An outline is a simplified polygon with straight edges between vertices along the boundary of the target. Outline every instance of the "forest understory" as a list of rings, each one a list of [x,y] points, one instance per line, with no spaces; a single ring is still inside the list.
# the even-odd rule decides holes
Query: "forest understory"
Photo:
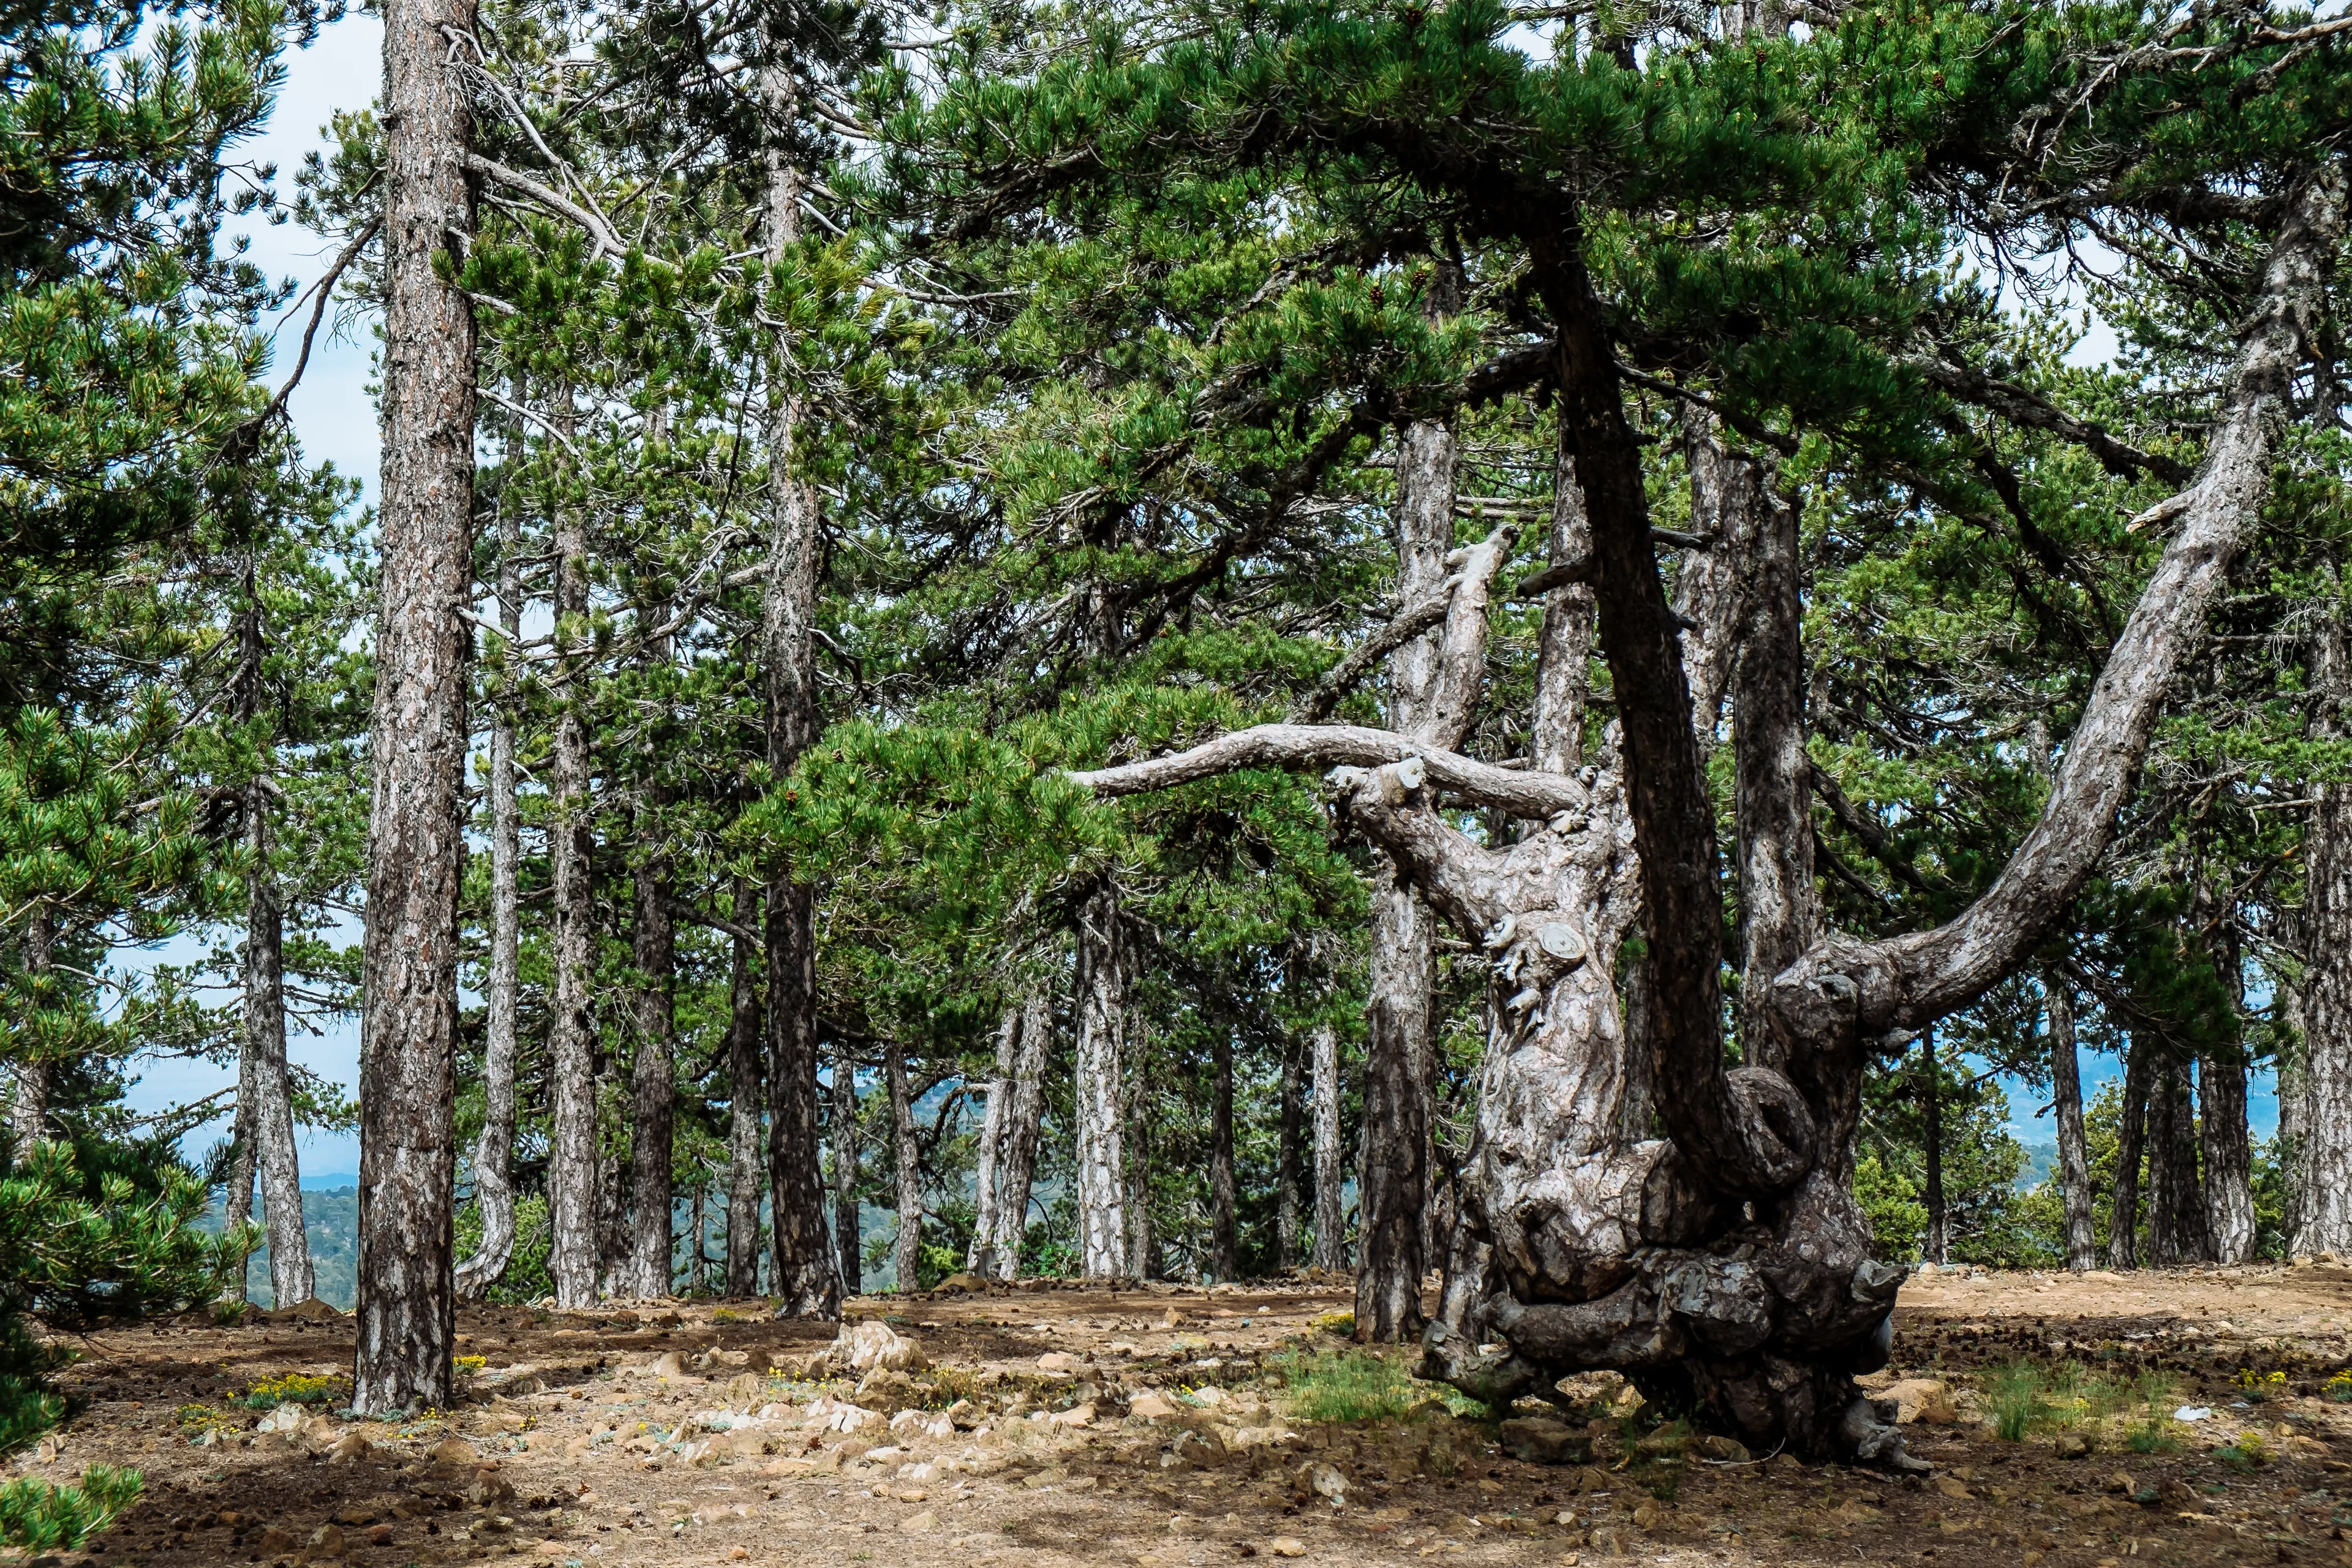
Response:
[[[760,1302],[653,1302],[574,1314],[513,1307],[464,1308],[457,1348],[470,1382],[457,1409],[406,1422],[339,1420],[352,1362],[352,1321],[317,1304],[224,1328],[202,1314],[88,1335],[64,1383],[77,1408],[16,1469],[64,1481],[94,1461],[142,1469],[147,1492],[106,1536],[77,1552],[19,1557],[24,1564],[450,1563],[499,1559],[651,1568],[677,1564],[1116,1564],[1171,1568],[1278,1558],[1326,1563],[1935,1563],[1942,1566],[2352,1561],[2352,1267],[2326,1264],[2083,1275],[1938,1270],[1905,1285],[1891,1366],[1865,1384],[1895,1403],[1926,1478],[1746,1454],[1662,1418],[1609,1373],[1568,1384],[1575,1411],[1520,1404],[1509,1423],[1333,1336],[1352,1299],[1344,1282],[1118,1289],[1054,1282],[853,1300],[845,1327],[772,1319]],[[845,1366],[855,1339],[860,1359],[920,1356],[909,1369]]]

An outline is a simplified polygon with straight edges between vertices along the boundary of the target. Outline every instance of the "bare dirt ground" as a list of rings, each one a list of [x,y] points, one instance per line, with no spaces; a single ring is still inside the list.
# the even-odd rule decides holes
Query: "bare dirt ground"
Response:
[[[1917,1279],[1902,1293],[1893,1369],[1871,1382],[1901,1403],[1933,1477],[1903,1479],[1769,1456],[1717,1458],[1655,1425],[1611,1378],[1586,1379],[1585,1462],[1529,1463],[1506,1451],[1500,1427],[1425,1403],[1381,1421],[1302,1419],[1299,1361],[1345,1349],[1317,1320],[1349,1304],[1335,1284],[1213,1289],[1025,1288],[853,1302],[921,1348],[929,1370],[812,1377],[833,1328],[767,1321],[757,1303],[659,1302],[584,1315],[471,1309],[461,1318],[460,1354],[483,1358],[460,1408],[403,1423],[338,1421],[328,1403],[263,1413],[242,1401],[259,1384],[348,1373],[352,1325],[321,1308],[225,1328],[196,1319],[94,1334],[64,1381],[78,1406],[60,1435],[16,1460],[16,1472],[66,1481],[92,1462],[137,1467],[149,1489],[127,1519],[64,1564],[445,1564],[508,1558],[585,1568],[677,1568],[688,1564],[1197,1568],[1272,1556],[1325,1564],[1863,1563],[2138,1568],[2141,1563],[2352,1563],[2352,1405],[2326,1398],[2328,1377],[2352,1363],[2352,1268],[2327,1266],[2077,1278],[2025,1274]],[[1993,1429],[2000,1370],[2022,1362],[2079,1369],[2138,1403],[2003,1440]],[[2210,1407],[2203,1420],[2172,1421],[2175,1407]]]

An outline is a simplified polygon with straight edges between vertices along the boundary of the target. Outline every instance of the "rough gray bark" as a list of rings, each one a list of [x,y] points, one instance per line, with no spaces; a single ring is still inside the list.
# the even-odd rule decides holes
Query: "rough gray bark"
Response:
[[[2111,1204],[2108,1267],[2118,1270],[2138,1268],[2138,1231],[2143,1162],[2146,1147],[2155,1046],[2137,1039],[2127,1047],[2126,1068]]]
[[[632,998],[636,1050],[632,1068],[632,1234],[626,1293],[645,1300],[668,1296],[672,1289],[674,1182],[672,1168],[675,1104],[673,1073],[676,952],[670,857],[659,842],[665,830],[657,817],[661,797],[656,793],[643,838],[652,845],[636,874],[633,960],[639,980]]]
[[[2280,984],[2276,999],[2284,1040],[2275,1058],[2275,1079],[2278,1112],[2276,1144],[2281,1173],[2282,1197],[2281,1232],[2291,1253],[2298,1247],[2307,1187],[2304,1158],[2308,1141],[2308,1080],[2304,1068],[2307,1051],[2302,984]]]
[[[1298,1167],[1300,1162],[1303,1114],[1303,1053],[1299,1038],[1290,1034],[1283,1041],[1278,1093],[1277,1125],[1276,1234],[1276,1268],[1285,1275],[1297,1268],[1302,1205]]]
[[[1582,763],[1595,607],[1589,580],[1566,569],[1591,559],[1591,530],[1574,476],[1572,451],[1563,442],[1556,458],[1553,502],[1547,534],[1547,565],[1567,578],[1546,595],[1539,635],[1532,724],[1531,762],[1537,771],[1556,774],[1571,773]]]
[[[553,931],[550,1009],[550,1087],[553,1128],[547,1175],[551,1236],[549,1270],[558,1308],[577,1309],[596,1300],[599,1240],[600,1155],[596,1127],[596,1023],[592,1015],[597,936],[588,705],[589,540],[583,507],[559,500],[552,518],[554,639],[557,652],[551,686],[555,705],[549,789],[548,847],[551,864]],[[567,437],[573,423],[572,389],[559,383],[551,398],[549,423]]]
[[[2215,1055],[2202,1058],[2199,1065],[2199,1144],[2204,1175],[2205,1224],[2210,1260],[2223,1264],[2242,1264],[2253,1260],[2255,1225],[2251,1185],[2251,1153],[2247,1116],[2247,1074],[2242,1058]]]
[[[2195,1108],[2191,1096],[2189,1063],[2168,1055],[2157,1064],[2151,1085],[2148,1113],[2150,1259],[2158,1268],[2210,1260],[2211,1254],[2199,1176]]]
[[[1231,1028],[1220,1028],[1217,1033],[1212,1061],[1210,1181],[1212,1246],[1212,1268],[1218,1282],[1230,1282],[1239,1275],[1236,1227],[1236,1190],[1234,1145],[1234,1046]]]
[[[472,1161],[473,1185],[483,1230],[477,1250],[456,1268],[455,1288],[461,1300],[479,1300],[503,1274],[511,1258],[515,1231],[515,1194],[510,1169],[516,1130],[517,1016],[520,989],[520,817],[517,797],[516,725],[517,682],[509,666],[492,701],[489,752],[490,868],[488,952],[485,992],[484,1121]],[[509,650],[520,643],[522,598],[520,517],[513,505],[498,508],[498,557],[495,584],[501,632]]]
[[[727,1220],[727,1295],[739,1299],[758,1293],[760,1215],[763,1185],[763,1029],[758,989],[753,975],[753,945],[745,931],[757,929],[756,891],[749,880],[739,877],[734,880],[730,916],[738,930],[731,937],[730,1004],[727,1052],[730,1091]]]
[[[1338,1272],[1347,1267],[1340,1119],[1341,1073],[1337,1026],[1328,1019],[1318,1019],[1310,1035],[1314,1185],[1313,1239],[1309,1260],[1313,1267]]]
[[[1022,1005],[1018,997],[1009,1000],[1001,1014],[992,1073],[986,1086],[982,1123],[975,1149],[974,1216],[972,1234],[966,1256],[966,1270],[984,1278],[994,1278],[993,1261],[1001,1224],[999,1215],[999,1175],[1021,1040]]]
[[[998,1157],[996,1226],[992,1248],[973,1267],[983,1278],[1014,1279],[1027,1226],[1029,1205],[1042,1125],[1045,1073],[1052,1042],[1053,1024],[1049,1002],[1042,991],[1033,990],[1023,1001],[1011,1089]]]
[[[861,1202],[857,1190],[859,1164],[857,1063],[845,1045],[835,1050],[832,1079],[832,1104],[834,1246],[845,1295],[861,1294],[863,1260]]]
[[[1122,1148],[1124,1162],[1127,1276],[1133,1279],[1148,1279],[1159,1276],[1159,1245],[1151,1203],[1153,1139],[1150,1110],[1153,1065],[1150,1036],[1141,1016],[1130,1009],[1123,1038]]]
[[[1076,951],[1076,1048],[1074,1080],[1076,1129],[1076,1198],[1079,1268],[1086,1279],[1110,1279],[1123,1274],[1126,1265],[1125,1163],[1122,1146],[1121,1058],[1126,1005],[1123,935],[1118,889],[1107,880],[1087,897],[1078,911]]]
[[[772,1279],[780,1315],[834,1318],[845,1283],[834,1244],[827,1235],[819,1147],[817,1008],[814,896],[782,862],[770,866],[766,890]],[[813,481],[796,471],[805,407],[789,369],[794,350],[787,328],[778,325],[772,351],[767,426],[769,552],[761,592],[761,624],[767,763],[772,778],[782,781],[821,732],[814,659],[816,591],[823,542],[818,493]],[[763,136],[762,224],[767,262],[780,263],[800,237],[804,174],[793,161],[791,139],[798,114],[789,16],[780,9],[768,13],[767,58],[758,75]]]
[[[2306,824],[2304,931],[2307,967],[2300,996],[2303,1033],[2296,1221],[2290,1247],[2297,1254],[2352,1256],[2352,783],[2320,784]],[[2339,587],[2338,613],[2324,616],[2314,656],[2315,734],[2338,742],[2352,732],[2352,657],[2348,657]]]
[[[2074,1272],[2088,1271],[2097,1267],[2094,1207],[2080,1080],[2075,1020],[2071,986],[2063,973],[2051,973],[2042,977],[2051,1058],[2059,1184],[2063,1208],[2065,1266]]]
[[[446,31],[470,37],[476,23],[471,0],[388,0],[384,6],[384,300],[378,585],[360,1084],[362,1126],[353,1406],[362,1415],[452,1404],[455,1041],[457,1023],[457,940],[464,845],[460,800],[467,742],[466,710],[469,641],[461,616],[471,579],[476,332],[468,301],[435,267],[436,257],[474,228],[474,198],[464,163],[473,127],[464,79],[450,67]]]
[[[919,1289],[921,1225],[924,1212],[921,1197],[919,1155],[903,1047],[895,1037],[885,1042],[884,1063],[892,1126],[897,1227],[893,1252],[895,1289],[903,1294]]]

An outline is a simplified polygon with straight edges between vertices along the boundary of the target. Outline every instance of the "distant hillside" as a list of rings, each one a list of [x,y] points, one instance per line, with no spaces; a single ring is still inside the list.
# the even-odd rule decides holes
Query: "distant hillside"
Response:
[[[305,1227],[312,1260],[316,1292],[320,1299],[345,1312],[352,1310],[355,1300],[356,1265],[357,1187],[349,1185],[323,1191],[306,1190],[301,1194]],[[268,1251],[266,1246],[250,1258],[247,1269],[247,1298],[264,1308],[276,1305],[270,1287]],[[222,1228],[222,1210],[216,1203],[199,1222],[199,1227],[215,1234]]]

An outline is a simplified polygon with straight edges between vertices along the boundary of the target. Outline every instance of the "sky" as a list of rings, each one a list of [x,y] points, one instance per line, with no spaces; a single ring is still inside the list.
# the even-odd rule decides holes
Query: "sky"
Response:
[[[354,14],[325,28],[312,47],[289,55],[287,79],[268,131],[245,149],[254,163],[277,164],[277,191],[290,205],[303,153],[324,145],[321,132],[333,110],[367,107],[377,96],[382,78],[381,26],[376,18]],[[289,414],[307,455],[363,482],[363,506],[375,500],[379,447],[376,415],[369,391],[373,343],[364,322],[344,337],[331,338],[323,324],[300,384],[289,400]],[[320,277],[341,247],[291,221],[273,226],[246,219],[251,257],[274,278],[295,279],[298,290]],[[190,1102],[234,1081],[234,1070],[202,1062],[151,1061],[142,1063],[128,1102],[143,1112]],[[350,1089],[357,1081],[358,1036],[356,1019],[335,1023],[323,1036],[289,1035],[289,1058]],[[356,1136],[304,1130],[299,1142],[305,1185],[348,1185],[359,1167]],[[308,303],[282,324],[269,381],[276,385],[291,371],[308,310]],[[141,958],[124,955],[128,967],[143,968],[145,963],[185,963],[198,955],[202,944],[184,938]],[[183,1147],[197,1154],[228,1134],[226,1117],[192,1131]]]
[[[325,28],[311,47],[289,54],[287,79],[268,131],[248,147],[255,163],[277,164],[277,189],[290,203],[303,153],[324,145],[323,130],[333,110],[364,108],[374,100],[381,84],[381,25],[374,17],[354,14]],[[373,342],[369,322],[358,322],[345,335],[331,336],[323,327],[300,384],[288,402],[290,419],[308,456],[362,480],[364,505],[375,500],[379,446],[376,414],[370,393]],[[305,287],[321,274],[340,247],[290,221],[279,226],[249,225],[250,255],[270,273]],[[148,1061],[127,1098],[138,1110],[153,1110],[198,1099],[233,1081],[234,1070],[201,1062]],[[350,1089],[357,1081],[358,1030],[355,1019],[339,1022],[319,1036],[293,1035],[288,1042],[290,1058]],[[356,1135],[305,1129],[299,1140],[304,1185],[346,1185],[359,1168]],[[2028,1145],[2050,1142],[2053,1135],[2042,1092],[2016,1079],[2003,1079],[2011,1108],[2011,1131]],[[2252,1082],[2249,1118],[2257,1139],[2274,1133],[2277,1117],[2274,1081],[2266,1070]],[[287,317],[279,331],[274,382],[291,369],[308,305]],[[2122,1070],[2115,1058],[2086,1053],[2081,1065],[2085,1099]],[[227,1134],[226,1117],[192,1131],[184,1146],[196,1153]],[[146,956],[145,962],[185,963],[199,946],[184,939]],[[2102,326],[2076,350],[2076,356],[2103,357],[2114,342]]]

